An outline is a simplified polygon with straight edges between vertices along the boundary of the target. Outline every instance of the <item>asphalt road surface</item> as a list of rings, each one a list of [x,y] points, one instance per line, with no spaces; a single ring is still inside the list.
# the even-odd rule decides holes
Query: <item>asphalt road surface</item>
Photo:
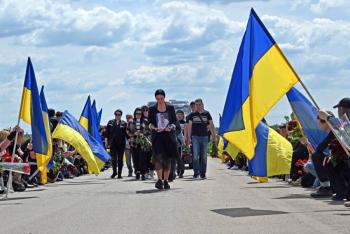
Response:
[[[172,190],[160,192],[154,188],[154,181],[138,181],[125,177],[121,180],[109,180],[110,170],[98,176],[85,176],[28,190],[27,192],[10,194],[10,200],[0,200],[0,233],[8,234],[15,233],[92,233],[96,234],[105,233],[280,233],[350,233],[350,210],[338,202],[333,202],[328,199],[315,200],[309,197],[310,190],[297,187],[290,186],[283,182],[276,180],[266,184],[258,184],[248,177],[245,172],[228,170],[218,160],[208,159],[208,180],[192,180],[192,171],[186,171],[185,178],[176,180],[172,185]]]

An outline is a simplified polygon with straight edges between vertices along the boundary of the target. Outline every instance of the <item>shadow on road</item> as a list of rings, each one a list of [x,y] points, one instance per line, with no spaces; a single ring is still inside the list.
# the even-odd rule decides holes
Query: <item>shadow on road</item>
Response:
[[[60,186],[67,186],[74,185],[72,186],[79,185],[93,185],[104,184],[106,183],[94,182],[72,182],[70,183],[59,183],[57,184],[58,188]]]
[[[309,199],[311,198],[309,194],[292,194],[282,197],[277,197],[272,199],[307,199],[305,198]]]
[[[259,187],[242,187],[242,189],[272,189],[279,188],[277,189],[282,188],[291,188],[288,186],[261,186]]]
[[[142,190],[136,191],[136,194],[151,194],[156,193],[169,192],[176,191],[174,190],[179,190],[179,188],[173,188],[169,190],[164,190],[152,189]]]
[[[6,199],[4,198],[0,199],[0,202],[3,202],[17,200],[24,200],[28,199],[39,198],[38,196],[27,196],[25,197],[14,197],[6,198]]]
[[[241,208],[234,208],[220,209],[210,210],[218,214],[235,218],[243,217],[256,216],[274,215],[287,214],[290,212],[279,211],[269,210],[258,210],[245,207]]]
[[[149,190],[142,190],[136,191],[136,194],[150,194],[155,193],[166,192],[166,190],[151,189],[147,189]]]

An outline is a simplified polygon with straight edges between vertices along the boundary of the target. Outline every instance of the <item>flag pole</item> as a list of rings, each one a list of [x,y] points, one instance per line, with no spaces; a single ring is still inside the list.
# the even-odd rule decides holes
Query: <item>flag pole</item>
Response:
[[[12,164],[14,160],[14,156],[16,151],[16,147],[18,136],[18,129],[20,124],[21,116],[22,103],[24,91],[24,89],[23,88],[22,92],[20,108],[18,113],[18,117],[17,124],[15,128],[16,128],[16,132],[14,141],[14,145],[11,157],[11,162]],[[12,184],[13,178],[12,173],[12,169],[10,169],[9,174],[9,176],[7,184],[7,188],[5,196],[6,200],[8,197],[9,190],[11,190],[11,192],[13,192],[13,188]]]
[[[18,136],[18,129],[20,122],[20,115],[19,113],[17,124],[15,128],[16,134],[15,133],[14,145],[11,157],[11,163],[15,162],[14,161],[14,156],[16,151],[16,147]],[[5,199],[9,198],[8,197],[9,190],[11,190],[11,192],[13,192],[13,188],[12,183],[13,179],[12,172],[12,167],[9,172],[9,176],[7,184],[7,188],[5,196]]]
[[[277,49],[280,53],[294,74],[297,78],[300,83],[307,94],[317,109],[318,110],[320,110],[320,108],[311,94],[304,83],[300,78],[294,69],[289,62],[280,48],[277,44],[277,42],[275,45]]]

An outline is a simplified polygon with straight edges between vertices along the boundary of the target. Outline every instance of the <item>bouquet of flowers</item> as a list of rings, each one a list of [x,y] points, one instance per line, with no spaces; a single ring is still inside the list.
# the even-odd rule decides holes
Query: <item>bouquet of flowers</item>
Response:
[[[142,151],[147,152],[151,150],[152,146],[151,142],[150,141],[146,136],[143,135],[141,136],[136,137],[135,142],[138,145],[140,145]]]
[[[208,152],[212,158],[214,158],[218,157],[218,148],[216,144],[212,142],[209,142],[211,143],[207,146],[209,147]]]
[[[304,165],[309,161],[306,159],[300,159],[294,164],[298,167],[298,171],[297,171],[300,176],[301,174],[302,176],[303,172],[302,168],[304,168]]]

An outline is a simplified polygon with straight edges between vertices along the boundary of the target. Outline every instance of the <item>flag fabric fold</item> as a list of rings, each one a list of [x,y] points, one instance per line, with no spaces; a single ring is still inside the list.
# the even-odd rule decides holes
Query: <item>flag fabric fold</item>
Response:
[[[324,140],[328,133],[319,128],[317,117],[317,108],[300,92],[294,87],[287,93],[287,97],[290,104],[295,115],[297,120],[301,126],[303,132],[308,139],[310,143],[314,149]]]
[[[281,97],[284,95],[300,80],[272,37],[252,8],[245,33],[242,40],[233,72],[231,82],[226,99],[224,110],[219,130],[219,134],[224,136],[229,142],[235,146],[251,160],[254,155],[254,150],[257,144],[257,137],[255,131],[260,122]]]
[[[271,177],[269,176],[288,174],[290,173],[290,169],[293,150],[291,143],[274,130],[263,123],[260,123],[256,129],[257,140],[257,144],[255,150],[255,155],[249,162],[249,175],[259,177]]]
[[[44,122],[46,137],[48,144],[48,149],[47,153],[45,157],[37,158],[37,164],[38,168],[41,172],[41,175],[40,173],[42,183],[47,183],[47,166],[53,155],[52,144],[51,133],[49,120],[47,103],[46,100],[44,93],[44,86],[42,86],[40,93],[40,98],[42,110],[42,114]]]
[[[97,161],[96,163],[96,158],[108,160],[110,157],[109,155],[100,143],[87,131],[84,128],[72,115],[65,111],[58,125],[53,133],[52,138],[55,138],[63,140],[73,146],[79,154],[84,158],[88,165],[90,171],[98,176],[100,170],[99,166]]]

